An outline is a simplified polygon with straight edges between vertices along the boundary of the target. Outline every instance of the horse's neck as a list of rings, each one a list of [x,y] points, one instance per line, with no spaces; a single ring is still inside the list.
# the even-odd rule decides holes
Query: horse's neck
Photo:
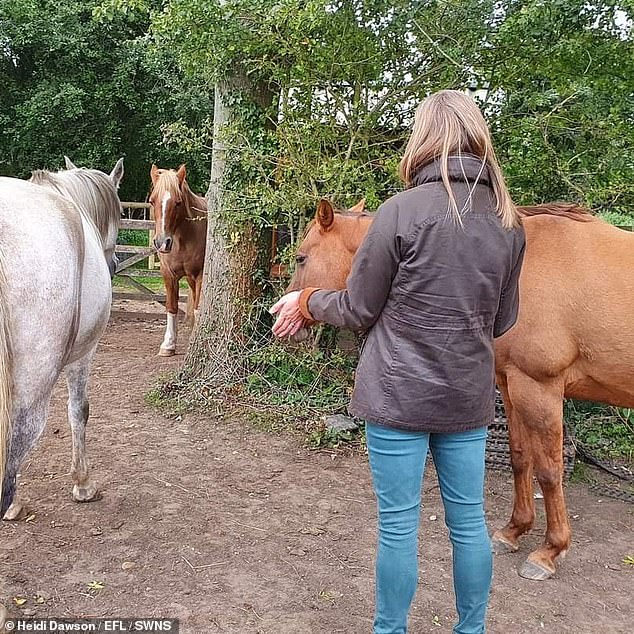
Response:
[[[186,243],[194,242],[201,239],[206,239],[206,232],[207,228],[206,215],[204,212],[199,212],[196,206],[196,200],[189,200],[191,215],[188,216],[186,203],[183,199],[179,206],[179,210],[178,220],[174,227],[174,232],[175,236],[179,242]]]

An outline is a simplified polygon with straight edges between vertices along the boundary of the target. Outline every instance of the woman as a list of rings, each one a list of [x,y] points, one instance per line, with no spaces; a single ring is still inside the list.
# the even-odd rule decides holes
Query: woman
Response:
[[[272,331],[281,338],[316,320],[339,326],[369,331],[357,370],[350,412],[366,421],[367,446],[379,513],[379,535],[376,565],[376,606],[373,634],[405,634],[407,617],[417,584],[417,540],[422,480],[428,447],[434,459],[453,550],[453,570],[458,622],[453,631],[457,634],[483,633],[492,573],[492,558],[483,505],[485,440],[487,425],[493,421],[495,384],[493,339],[514,326],[518,310],[518,280],[524,248],[524,234],[497,162],[486,123],[475,102],[460,91],[441,91],[423,100],[416,112],[413,130],[399,168],[406,190],[382,204],[355,259],[345,290],[335,292],[310,288],[285,295],[270,311],[279,315]]]

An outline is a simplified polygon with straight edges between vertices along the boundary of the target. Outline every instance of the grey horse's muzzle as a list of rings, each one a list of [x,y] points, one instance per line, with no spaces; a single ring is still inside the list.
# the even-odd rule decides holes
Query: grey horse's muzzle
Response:
[[[115,254],[114,253],[111,259],[108,263],[109,270],[111,279],[113,278],[116,272],[117,268],[119,264],[119,260]]]

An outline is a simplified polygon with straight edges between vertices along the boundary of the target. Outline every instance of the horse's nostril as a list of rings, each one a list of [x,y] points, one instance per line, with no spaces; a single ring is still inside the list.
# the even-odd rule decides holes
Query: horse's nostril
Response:
[[[169,238],[169,237],[165,239],[165,247],[166,249],[170,249],[172,245],[172,238]]]

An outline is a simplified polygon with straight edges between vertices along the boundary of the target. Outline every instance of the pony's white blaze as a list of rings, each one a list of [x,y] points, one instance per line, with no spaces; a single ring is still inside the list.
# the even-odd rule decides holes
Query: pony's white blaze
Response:
[[[161,202],[162,212],[161,225],[163,237],[165,234],[166,212],[168,203],[171,199],[171,193],[168,191],[166,191],[163,196]]]

